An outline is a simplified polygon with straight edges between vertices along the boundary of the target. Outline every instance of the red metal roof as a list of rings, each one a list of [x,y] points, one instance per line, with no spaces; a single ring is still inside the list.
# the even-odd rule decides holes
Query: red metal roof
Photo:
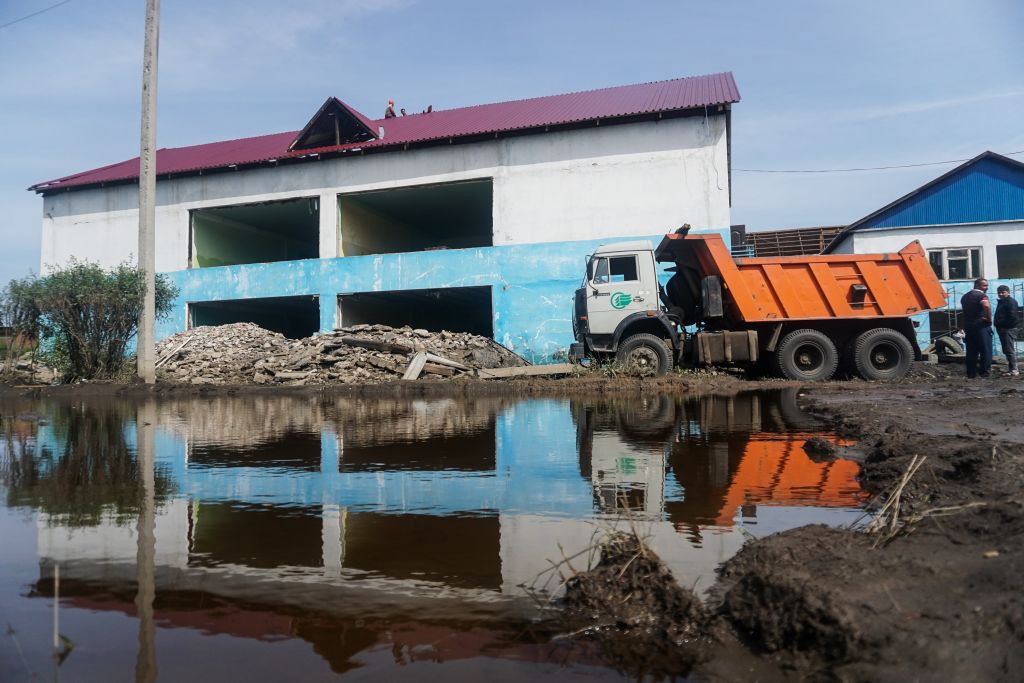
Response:
[[[403,147],[412,144],[591,121],[677,111],[739,102],[740,96],[731,72],[714,74],[446,110],[379,120],[363,119],[372,131],[382,127],[385,133],[380,139],[317,149],[287,151],[298,131],[176,148],[157,150],[157,175],[184,174],[298,158],[314,154]],[[137,158],[37,184],[28,189],[39,192],[100,184],[132,181],[138,178],[139,162]]]

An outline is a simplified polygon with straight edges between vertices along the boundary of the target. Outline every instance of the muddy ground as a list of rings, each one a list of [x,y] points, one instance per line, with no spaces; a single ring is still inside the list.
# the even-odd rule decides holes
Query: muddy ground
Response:
[[[632,660],[630,651],[613,653],[635,674],[663,673],[675,663],[698,680],[1024,681],[1024,380],[1013,378],[965,381],[958,366],[921,366],[899,383],[834,382],[808,387],[801,395],[804,407],[834,422],[840,435],[857,440],[857,446],[841,449],[840,456],[862,460],[862,486],[875,497],[876,509],[892,498],[912,463],[919,467],[901,489],[897,522],[876,533],[812,525],[751,542],[724,565],[710,601],[698,609],[687,597],[674,596],[664,611],[670,621],[644,632],[666,635],[672,641],[646,639],[656,671]],[[696,373],[649,380],[594,375],[554,380],[416,382],[360,387],[316,388],[204,387],[93,385],[46,388],[0,388],[0,393],[64,396],[194,394],[198,395],[253,392],[332,393],[371,396],[578,395],[648,393],[711,393],[780,388],[794,383],[751,379],[727,373]]]
[[[834,421],[840,434],[860,439],[846,456],[863,458],[862,485],[882,503],[891,497],[914,458],[926,458],[901,492],[898,530],[867,533],[812,525],[750,543],[723,567],[711,606],[715,611],[711,642],[694,674],[701,680],[853,680],[873,681],[1024,680],[1024,382],[1008,379],[968,382],[957,377],[892,385],[824,386],[807,391],[806,406]]]

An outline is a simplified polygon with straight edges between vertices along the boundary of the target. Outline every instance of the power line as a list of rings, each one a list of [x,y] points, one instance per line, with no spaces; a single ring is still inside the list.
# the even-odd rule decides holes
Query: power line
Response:
[[[50,6],[9,22],[0,25],[0,29],[2,29],[26,20],[56,8],[63,5],[68,4],[72,0],[62,0],[62,1]]]
[[[872,167],[861,167],[837,169],[764,169],[734,168],[732,171],[756,173],[788,173],[801,174],[853,172],[886,170],[944,165],[969,161],[971,158],[941,161]],[[1010,156],[1024,154],[1024,150],[1005,153],[1004,156]]]

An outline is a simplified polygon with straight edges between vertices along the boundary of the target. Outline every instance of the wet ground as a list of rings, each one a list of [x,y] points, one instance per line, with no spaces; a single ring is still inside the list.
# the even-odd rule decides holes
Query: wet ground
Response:
[[[523,587],[554,590],[550,565],[570,556],[581,567],[594,556],[594,542],[615,528],[638,528],[682,584],[704,596],[714,585],[716,569],[750,539],[808,524],[846,525],[856,519],[865,500],[854,461],[809,458],[802,445],[816,435],[844,447],[854,441],[835,437],[832,425],[799,409],[797,388],[683,398],[663,392],[598,392],[593,382],[578,394],[607,394],[604,398],[467,396],[377,397],[307,393],[182,394],[150,398],[68,394],[31,397],[11,392],[0,399],[0,527],[0,680],[193,680],[390,680],[620,679],[624,676],[597,646],[561,637],[560,624],[539,608]],[[62,657],[52,658],[55,617]],[[542,393],[533,383],[518,385],[524,392]]]

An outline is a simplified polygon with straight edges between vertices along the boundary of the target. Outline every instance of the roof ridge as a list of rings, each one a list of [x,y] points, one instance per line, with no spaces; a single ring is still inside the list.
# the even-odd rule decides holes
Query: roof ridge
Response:
[[[468,110],[484,107],[519,103],[551,98],[592,93],[623,88],[649,86],[672,82],[701,79],[727,75],[732,76],[731,70],[712,73],[656,80],[637,83],[631,83],[580,90],[554,94],[537,96],[457,107],[446,109],[435,109],[431,113],[443,113]],[[384,121],[390,119],[375,119],[375,121]],[[427,113],[422,111],[418,115]]]

